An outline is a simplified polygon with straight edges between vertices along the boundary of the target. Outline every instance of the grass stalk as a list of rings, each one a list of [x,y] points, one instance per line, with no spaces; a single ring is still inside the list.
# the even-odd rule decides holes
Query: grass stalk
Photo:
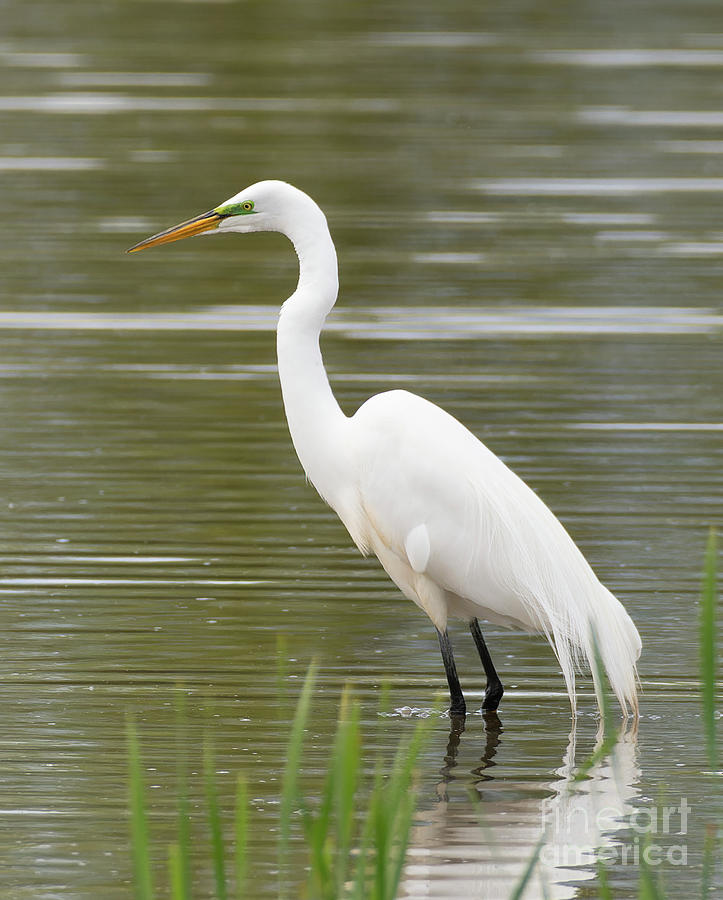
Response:
[[[185,695],[182,689],[178,687],[175,697],[176,722],[175,727],[176,773],[177,817],[177,864],[179,868],[176,873],[177,883],[173,897],[179,900],[191,900],[191,853],[189,797],[188,793],[186,736],[187,732],[187,721]]]
[[[417,725],[408,746],[399,749],[396,758],[391,781],[390,797],[387,802],[391,805],[391,813],[393,817],[392,837],[394,844],[390,860],[389,897],[392,900],[396,895],[401,878],[406,857],[416,803],[416,792],[414,783],[417,764],[431,725],[431,719],[423,719]]]
[[[169,854],[168,861],[170,892],[171,900],[186,900],[188,887],[185,872],[187,862],[178,844],[174,843],[169,846]]]
[[[359,730],[360,710],[358,702],[352,700],[348,685],[342,693],[335,737],[318,812],[314,814],[304,806],[304,827],[310,856],[309,875],[309,895],[322,900],[335,900],[342,896],[347,877],[350,849],[354,823],[354,801],[360,777],[360,739]]]
[[[216,782],[215,769],[215,756],[211,743],[207,740],[204,744],[203,761],[204,783],[208,815],[208,820],[211,838],[211,850],[216,896],[217,900],[227,900],[223,837]]]
[[[234,860],[235,864],[236,894],[237,900],[242,900],[245,893],[245,886],[248,869],[248,821],[249,817],[248,808],[248,792],[246,779],[240,774],[237,779],[236,788],[235,823],[235,849]]]
[[[599,886],[599,894],[600,900],[614,900],[607,876],[607,869],[602,859],[598,858],[597,861],[597,871]]]
[[[651,867],[647,860],[647,851],[650,845],[650,833],[647,831],[641,844],[640,861],[640,866],[638,892],[638,900],[664,900],[664,894],[654,879]]]
[[[341,895],[348,877],[350,852],[354,826],[355,800],[361,775],[360,770],[361,766],[360,709],[358,702],[349,703],[349,690],[345,690],[342,699],[333,763],[335,784],[335,804],[337,839],[337,858],[335,870],[335,890],[337,897]]]
[[[150,861],[150,843],[145,804],[145,790],[137,731],[133,718],[129,716],[126,727],[129,765],[129,800],[131,815],[131,836],[135,894],[137,900],[153,900],[154,894]]]
[[[716,573],[717,567],[717,537],[715,529],[711,528],[709,534],[706,548],[701,596],[699,635],[700,653],[701,697],[707,755],[711,769],[715,770],[718,766],[718,759],[715,706],[717,657],[716,648],[717,631],[716,627],[717,597]]]
[[[619,733],[615,727],[613,713],[610,701],[609,685],[602,660],[597,634],[593,628],[591,635],[592,649],[592,665],[596,690],[601,712],[602,738],[594,750],[579,767],[572,781],[577,782],[585,779],[593,767],[610,753],[619,740]]]
[[[304,732],[308,718],[312,694],[319,666],[314,660],[310,665],[305,678],[294,716],[289,742],[287,747],[286,762],[282,782],[282,790],[280,812],[280,826],[278,846],[279,900],[283,900],[286,895],[288,849],[291,829],[291,820],[294,807],[298,804],[298,774],[301,760]]]
[[[544,833],[539,839],[533,850],[529,858],[525,868],[513,892],[510,896],[510,900],[520,900],[524,893],[537,863],[545,841]]]
[[[709,899],[715,865],[716,827],[712,825],[707,825],[704,840],[704,850],[701,883],[701,900],[705,900]]]

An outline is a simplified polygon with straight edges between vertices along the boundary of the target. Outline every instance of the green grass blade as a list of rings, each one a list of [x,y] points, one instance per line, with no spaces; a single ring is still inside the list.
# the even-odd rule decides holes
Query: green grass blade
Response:
[[[377,805],[383,788],[381,768],[381,763],[377,761],[373,787],[364,821],[357,858],[352,893],[353,900],[374,900],[376,895],[371,895],[367,889],[367,881],[371,872],[370,861],[371,852],[374,845],[373,838]]]
[[[360,705],[356,700],[346,707],[347,698],[346,691],[342,698],[338,736],[334,757],[335,775],[335,806],[337,843],[336,876],[336,895],[340,896],[348,879],[351,845],[354,826],[355,800],[361,777]]]
[[[638,892],[638,900],[664,900],[664,896],[660,891],[654,879],[650,866],[647,861],[646,852],[650,843],[650,834],[646,833],[641,847],[640,858],[640,868]]]
[[[282,791],[280,811],[280,824],[278,848],[279,898],[286,896],[286,870],[293,808],[298,801],[298,773],[300,764],[304,733],[309,713],[312,695],[318,669],[317,663],[313,660],[308,669],[296,708],[286,755],[286,762],[282,782]]]
[[[211,839],[211,847],[216,895],[217,900],[227,900],[224,853],[222,829],[216,782],[214,753],[210,742],[206,741],[204,745],[203,762],[205,792],[208,810],[208,817]]]
[[[713,877],[715,870],[715,849],[717,841],[717,826],[708,823],[705,830],[703,863],[701,881],[701,896],[702,900],[708,900],[713,882]]]
[[[398,815],[395,823],[394,844],[393,853],[390,859],[390,870],[388,880],[388,897],[392,900],[397,895],[402,876],[411,834],[414,812],[416,805],[416,791],[412,790],[412,784],[410,789],[400,805]]]
[[[135,895],[138,900],[152,900],[154,895],[151,871],[149,834],[145,806],[145,790],[140,757],[139,741],[134,721],[130,716],[126,725],[129,766],[129,798],[131,814],[131,836]]]
[[[319,807],[315,817],[308,809],[304,808],[304,822],[310,853],[310,881],[313,886],[312,896],[324,898],[333,893],[332,876],[332,848],[330,844],[330,832],[331,820],[337,789],[337,772],[336,759],[338,752],[339,731],[342,726],[341,718],[344,714],[345,697],[342,695],[342,709],[330,760],[327,769],[327,773]]]
[[[715,770],[718,766],[715,699],[716,687],[716,637],[717,587],[716,582],[717,560],[717,537],[715,529],[711,528],[707,542],[701,598],[700,625],[699,633],[700,653],[701,694],[706,746],[710,767]]]
[[[414,777],[417,764],[431,727],[431,718],[418,721],[411,741],[408,746],[397,754],[392,779],[391,802],[394,811],[393,846],[388,884],[389,898],[395,898],[401,880],[412,827],[417,798],[417,793],[414,783]]]
[[[326,900],[330,895],[333,899],[331,862],[332,854],[329,838],[330,812],[333,802],[334,788],[333,767],[329,767],[327,771],[320,807],[316,816],[300,796],[297,800],[300,810],[309,857],[308,875],[309,895],[317,900]]]
[[[613,745],[617,742],[617,737],[610,700],[610,695],[609,684],[602,660],[597,635],[593,633],[594,666],[596,671],[598,680],[601,686],[601,712],[603,727],[603,738],[606,740],[611,738]]]
[[[618,742],[619,734],[615,728],[613,714],[610,702],[609,686],[603,663],[595,630],[593,629],[591,635],[593,650],[593,657],[592,664],[595,677],[595,683],[599,686],[597,693],[600,705],[602,724],[602,739],[596,748],[586,760],[582,762],[573,779],[573,783],[583,780],[594,766],[608,755]]]
[[[185,874],[185,862],[178,844],[173,844],[169,846],[169,858],[168,860],[169,872],[170,896],[172,900],[186,900],[187,894],[187,882]]]
[[[237,779],[236,792],[235,823],[235,864],[236,894],[237,900],[242,900],[248,871],[248,820],[249,816],[248,805],[248,793],[246,780],[240,774]]]
[[[532,853],[529,858],[525,868],[513,892],[510,896],[510,900],[520,900],[522,897],[537,864],[545,839],[544,833],[539,839],[534,848]]]
[[[367,812],[363,814],[361,832],[357,839],[358,847],[354,864],[351,890],[349,894],[350,900],[370,900],[366,889],[368,875],[370,868],[369,862],[372,843],[374,805],[381,787],[381,773],[379,761],[377,760],[373,783],[367,805]],[[382,682],[379,712],[385,712],[388,705],[389,687],[387,682]]]
[[[579,766],[572,780],[574,782],[578,782],[584,780],[592,768],[599,762],[609,755],[610,751],[614,748],[618,740],[618,735],[614,732],[604,737],[602,741],[588,757]]]
[[[599,885],[599,900],[614,900],[607,875],[607,870],[602,859],[598,857],[597,862],[597,869]]]
[[[310,856],[309,879],[310,890],[309,895],[322,900],[337,900],[343,893],[349,862],[349,851],[354,824],[353,811],[360,763],[358,726],[360,715],[358,702],[352,702],[348,684],[342,692],[335,736],[320,805],[316,817],[308,810],[304,809],[304,824]]]
[[[191,900],[191,849],[190,826],[190,808],[188,792],[186,739],[187,731],[187,722],[185,698],[182,688],[177,688],[175,698],[176,715],[175,738],[176,761],[177,817],[177,848],[179,869],[178,900]]]
[[[377,802],[374,806],[373,820],[374,824],[375,860],[374,900],[386,900],[387,894],[387,871],[389,859],[391,832],[389,818],[384,807],[384,791],[383,787],[378,796]]]

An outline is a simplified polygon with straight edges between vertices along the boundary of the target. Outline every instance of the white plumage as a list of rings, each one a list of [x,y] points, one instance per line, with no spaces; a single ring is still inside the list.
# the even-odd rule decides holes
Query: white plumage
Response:
[[[564,528],[540,498],[464,426],[437,406],[402,390],[372,397],[351,419],[352,443],[360,448],[359,493],[367,524],[362,549],[372,549],[405,595],[419,604],[439,630],[445,630],[448,615],[469,619],[475,615],[496,623],[544,633],[556,651],[574,708],[575,669],[582,658],[592,659],[589,625],[593,626],[609,678],[623,709],[636,706],[635,662],[641,649],[637,629],[619,601],[602,585]],[[425,545],[425,565],[417,567],[410,543]]]
[[[350,418],[341,411],[330,388],[319,349],[319,334],[338,291],[336,255],[323,212],[307,195],[285,183],[270,181],[250,186],[211,212],[138,244],[133,250],[200,232],[279,230],[293,241],[301,269],[297,289],[281,309],[277,337],[278,363],[285,409],[294,446],[310,481],[338,514],[362,553],[374,552],[400,590],[424,610],[438,630],[455,712],[465,712],[446,632],[449,615],[473,621],[473,635],[476,617],[545,634],[558,657],[574,712],[576,668],[585,660],[592,665],[594,633],[610,683],[624,711],[637,713],[636,664],[642,645],[636,628],[623,606],[600,582],[560,522],[537,495],[463,425],[434,404],[406,391],[392,391],[372,397]],[[477,645],[490,678],[497,678],[480,632]],[[497,680],[500,694],[485,705],[495,708],[503,689]]]

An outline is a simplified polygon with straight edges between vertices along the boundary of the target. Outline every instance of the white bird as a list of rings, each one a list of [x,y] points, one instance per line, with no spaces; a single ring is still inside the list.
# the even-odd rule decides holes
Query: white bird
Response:
[[[504,692],[479,626],[478,618],[545,635],[557,656],[575,714],[575,673],[583,659],[592,667],[598,704],[602,695],[594,663],[595,644],[624,715],[638,712],[636,663],[642,646],[637,628],[619,601],[602,585],[567,532],[543,501],[459,421],[429,401],[401,389],[370,397],[350,418],[343,413],[330,387],[319,347],[320,331],[338,296],[337,257],[325,216],[317,204],[303,192],[281,181],[262,181],[242,191],[209,212],[139,242],[129,252],[203,233],[276,231],[292,241],[300,262],[297,288],[280,310],[277,332],[278,368],[286,416],[295,450],[307,476],[323,499],[335,510],[362,554],[374,553],[398,588],[427,614],[436,628],[449,686],[452,715],[465,715],[465,704],[447,631],[448,616],[467,619],[488,679],[482,709],[495,710]]]

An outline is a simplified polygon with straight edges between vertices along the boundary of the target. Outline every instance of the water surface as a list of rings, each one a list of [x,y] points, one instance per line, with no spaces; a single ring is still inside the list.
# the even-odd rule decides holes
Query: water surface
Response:
[[[575,730],[554,656],[542,640],[488,626],[485,632],[507,691],[497,720],[470,715],[462,734],[436,715],[419,776],[420,800],[402,897],[507,898],[545,823],[587,822],[573,834],[557,828],[527,897],[591,897],[594,851],[607,851],[616,898],[634,896],[640,835],[630,822],[643,821],[660,797],[692,807],[685,833],[653,833],[670,894],[697,896],[705,825],[714,820],[720,777],[706,772],[697,694],[696,603],[705,529],[720,516],[721,281],[723,256],[720,70],[723,60],[717,4],[590,4],[578,10],[519,0],[492,11],[470,4],[397,3],[392,6],[164,2],[7,4],[0,56],[0,176],[5,214],[0,222],[1,566],[3,736],[0,799],[0,885],[11,898],[129,897],[124,721],[130,710],[142,730],[160,875],[174,826],[174,688],[183,684],[190,716],[186,749],[197,772],[204,732],[213,736],[226,815],[238,770],[247,773],[253,800],[253,896],[272,896],[279,787],[291,714],[276,688],[277,637],[286,640],[290,695],[313,656],[323,668],[307,742],[306,775],[313,790],[326,758],[342,686],[350,681],[362,702],[369,771],[432,707],[445,679],[433,630],[372,561],[359,558],[343,528],[305,482],[287,436],[276,375],[273,330],[279,304],[293,289],[297,267],[287,242],[273,235],[190,241],[128,258],[123,250],[147,234],[209,208],[258,178],[282,177],[309,191],[325,208],[340,255],[342,292],[323,344],[331,381],[346,412],[390,385],[411,388],[455,413],[544,497],[636,620],[644,640],[639,740],[625,739],[576,794],[569,791],[572,768],[594,748],[597,725],[589,682],[583,680]],[[485,686],[471,640],[460,623],[452,632],[462,681],[475,707]],[[201,897],[209,892],[200,783],[193,779]],[[393,715],[378,714],[381,682],[390,682]]]

